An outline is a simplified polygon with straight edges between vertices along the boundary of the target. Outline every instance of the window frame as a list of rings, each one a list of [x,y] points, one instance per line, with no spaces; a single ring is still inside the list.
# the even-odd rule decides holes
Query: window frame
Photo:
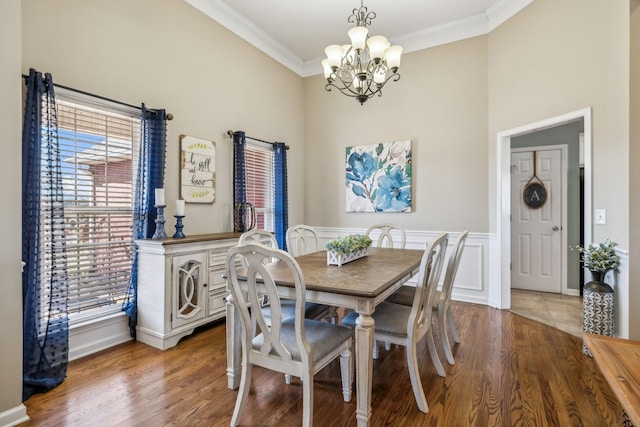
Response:
[[[137,170],[140,139],[141,121],[140,112],[137,108],[124,105],[91,95],[62,88],[56,88],[56,105],[59,111],[60,104],[73,104],[81,109],[92,111],[99,114],[129,119],[135,122],[132,126],[132,139],[130,151],[131,163],[131,204],[126,206],[78,206],[70,207],[65,205],[65,223],[67,220],[67,211],[73,215],[80,213],[93,213],[104,216],[130,214],[133,218],[133,197],[135,190],[135,178]],[[118,301],[104,306],[69,312],[68,316],[70,327],[86,322],[108,317],[122,311],[122,304],[125,300],[128,286],[128,278],[125,285],[123,280],[122,297]],[[133,251],[135,250],[132,233],[132,219],[127,228],[128,233],[124,241],[127,248],[129,260],[132,261]],[[130,277],[130,270],[127,277]]]
[[[268,231],[275,232],[275,183],[273,146],[271,144],[247,139],[245,151],[245,182],[247,202],[252,204],[256,215],[256,228],[264,229]],[[259,174],[255,167],[262,166],[261,171],[266,178],[268,178],[268,183],[263,187],[262,196],[263,203],[257,203],[256,193],[258,192],[254,184]],[[259,163],[255,162],[255,158],[257,153],[269,158]],[[262,223],[258,218],[263,217]]]

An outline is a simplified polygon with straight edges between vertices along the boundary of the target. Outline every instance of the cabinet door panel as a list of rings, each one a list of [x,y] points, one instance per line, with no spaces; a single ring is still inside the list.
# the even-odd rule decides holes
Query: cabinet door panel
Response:
[[[181,255],[173,257],[173,287],[172,310],[172,327],[175,328],[206,317],[206,289],[207,285],[206,262],[205,253],[196,253],[194,254]]]

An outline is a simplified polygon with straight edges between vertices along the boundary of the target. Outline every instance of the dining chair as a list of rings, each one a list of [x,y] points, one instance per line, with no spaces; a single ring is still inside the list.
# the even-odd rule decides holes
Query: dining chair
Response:
[[[449,332],[455,343],[459,343],[460,339],[456,330],[451,309],[451,298],[453,286],[462,254],[469,231],[464,230],[458,238],[453,250],[449,256],[442,287],[440,290],[436,290],[433,303],[433,315],[437,315],[441,341],[447,360],[450,365],[454,365],[455,361],[449,336]],[[411,305],[414,298],[415,288],[411,286],[403,286],[385,301],[406,305]]]
[[[436,352],[431,321],[433,300],[439,277],[448,240],[448,233],[442,233],[428,244],[421,260],[415,290],[413,304],[409,306],[387,302],[383,302],[377,306],[372,316],[374,320],[374,340],[377,339],[406,347],[407,362],[413,391],[419,410],[426,413],[428,408],[420,377],[417,353],[417,345],[421,338],[426,336],[429,352],[438,375],[445,376],[444,370]],[[355,327],[358,314],[352,311],[343,320],[343,326]]]
[[[320,240],[318,235],[314,228],[303,224],[300,224],[289,227],[286,233],[287,250],[295,257],[319,251],[320,249]]]
[[[318,235],[314,228],[303,224],[299,224],[288,228],[286,234],[287,250],[295,257],[300,256],[319,251],[321,249],[320,244],[320,240]],[[329,318],[332,323],[337,324],[338,320],[337,310],[334,306],[316,304],[324,310],[322,314],[319,313],[316,318],[324,317]]]
[[[258,244],[272,248],[280,249],[273,233],[269,231],[260,229],[253,229],[244,233],[239,237],[238,244]],[[321,304],[310,302],[306,304],[305,311],[307,317],[313,319],[321,319],[329,316],[329,307]],[[282,300],[280,304],[282,309],[280,314],[284,318],[295,316],[295,300]],[[272,315],[269,301],[267,295],[263,295],[258,302],[266,319],[270,319]],[[265,259],[263,261],[266,263],[276,261]],[[291,382],[288,379],[287,383]]]
[[[339,357],[340,361],[343,399],[347,402],[351,401],[353,374],[352,349],[353,345],[352,330],[342,326],[305,318],[305,299],[306,287],[303,274],[296,260],[287,252],[257,244],[247,244],[233,247],[228,252],[226,266],[234,305],[240,316],[242,355],[241,379],[235,407],[230,426],[237,426],[244,410],[249,392],[253,366],[258,366],[301,378],[303,393],[303,426],[313,426],[313,400],[314,374]],[[270,258],[284,264],[291,274],[295,290],[295,316],[285,318],[281,316],[282,308],[276,284],[267,267]],[[250,306],[258,305],[262,293],[268,294],[273,316],[268,320],[261,310],[249,310]],[[239,258],[245,267],[244,290],[241,285],[237,270]],[[252,326],[255,322],[259,327],[258,331]]]
[[[369,227],[365,233],[367,236],[372,238],[377,236],[374,246],[379,247],[385,247],[403,249],[405,248],[406,240],[406,234],[403,228],[389,224],[376,224]],[[399,234],[401,240],[399,245],[394,246],[394,238],[393,234]]]

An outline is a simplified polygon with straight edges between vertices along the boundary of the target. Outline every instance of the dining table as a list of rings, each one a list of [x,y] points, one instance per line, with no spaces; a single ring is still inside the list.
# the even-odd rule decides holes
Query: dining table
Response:
[[[366,256],[339,266],[327,264],[327,251],[320,251],[295,258],[301,269],[304,278],[306,290],[305,295],[306,301],[351,309],[359,314],[354,331],[355,339],[356,385],[356,422],[359,427],[369,426],[372,410],[371,405],[373,366],[372,350],[373,350],[375,321],[372,316],[377,306],[418,272],[424,250],[412,249],[378,248],[370,247]],[[235,309],[232,297],[228,296],[226,305],[227,315],[226,321],[228,389],[238,389],[240,381],[240,365],[241,335],[239,314]],[[295,299],[294,286],[289,269],[281,263],[275,262],[266,266],[274,278],[281,298]]]
[[[600,370],[624,409],[626,417],[636,426],[640,426],[640,363],[640,341],[626,339],[589,333],[584,333],[583,338]]]

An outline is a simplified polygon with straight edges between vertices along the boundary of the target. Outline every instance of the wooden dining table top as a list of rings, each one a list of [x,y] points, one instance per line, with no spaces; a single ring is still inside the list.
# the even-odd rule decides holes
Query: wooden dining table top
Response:
[[[600,370],[617,397],[632,423],[636,426],[640,426],[640,341],[636,341],[600,335],[585,333],[583,337]]]
[[[392,285],[409,275],[415,274],[419,267],[424,250],[379,248],[371,247],[368,251],[368,255],[340,266],[332,265],[327,265],[327,258],[325,250],[294,258],[300,266],[303,273],[307,290],[337,293],[362,297],[373,298],[379,295]],[[294,287],[293,280],[287,267],[278,262],[265,265],[278,285]]]

